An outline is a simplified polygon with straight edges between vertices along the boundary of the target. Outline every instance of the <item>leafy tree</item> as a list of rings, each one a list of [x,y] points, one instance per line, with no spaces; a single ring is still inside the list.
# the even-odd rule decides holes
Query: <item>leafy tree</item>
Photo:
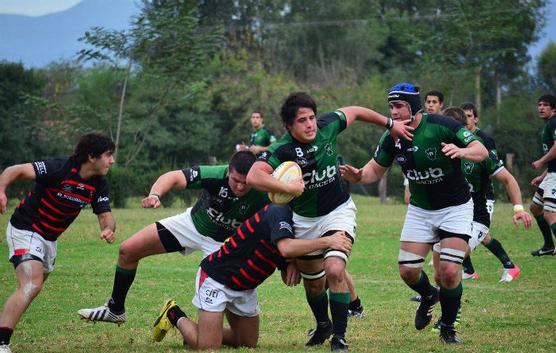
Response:
[[[552,92],[556,92],[556,44],[551,41],[543,50],[540,55],[537,62],[538,68],[538,72],[541,79],[545,86]]]

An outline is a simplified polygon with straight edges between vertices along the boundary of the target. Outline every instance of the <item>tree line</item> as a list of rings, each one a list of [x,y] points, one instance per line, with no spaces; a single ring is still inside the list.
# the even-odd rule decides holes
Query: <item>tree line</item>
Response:
[[[213,160],[224,163],[232,153],[235,145],[248,137],[250,111],[263,111],[266,125],[279,134],[284,132],[279,116],[281,101],[292,91],[307,91],[316,98],[321,113],[346,105],[363,105],[387,115],[386,90],[396,82],[407,81],[418,83],[424,92],[434,89],[445,93],[445,106],[473,101],[480,109],[480,127],[495,138],[501,156],[514,155],[513,171],[525,191],[534,173],[528,165],[541,153],[540,136],[542,125],[535,108],[538,96],[556,89],[556,44],[550,42],[535,63],[528,55],[527,47],[539,37],[545,23],[546,1],[493,0],[489,1],[376,0],[368,1],[267,0],[207,1],[153,0],[143,2],[140,14],[131,18],[128,30],[118,31],[96,27],[84,33],[81,39],[83,46],[75,61],[55,62],[42,69],[27,69],[19,63],[0,62],[0,134],[4,152],[0,157],[0,167],[46,157],[64,156],[70,152],[78,136],[87,131],[99,131],[111,136],[117,145],[117,166],[110,174],[114,198],[120,207],[128,196],[144,194],[159,173]],[[369,124],[361,124],[359,128],[342,133],[338,144],[339,151],[350,164],[360,166],[369,159],[383,130]],[[392,168],[389,188],[391,196],[403,195],[399,168]],[[376,195],[376,185],[365,190],[353,189]]]

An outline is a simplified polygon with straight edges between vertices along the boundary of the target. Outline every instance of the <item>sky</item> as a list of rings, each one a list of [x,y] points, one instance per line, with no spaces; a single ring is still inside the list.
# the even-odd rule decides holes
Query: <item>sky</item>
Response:
[[[0,13],[25,15],[30,16],[41,16],[49,13],[63,11],[79,3],[82,0],[0,0]],[[530,46],[529,51],[534,60],[551,40],[556,43],[556,0],[549,0],[549,4],[547,8],[547,24],[543,31],[541,38],[538,42]]]

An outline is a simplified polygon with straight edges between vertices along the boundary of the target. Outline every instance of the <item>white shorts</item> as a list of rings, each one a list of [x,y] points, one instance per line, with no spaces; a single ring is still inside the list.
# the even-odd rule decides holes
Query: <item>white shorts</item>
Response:
[[[452,206],[437,210],[426,210],[409,204],[403,228],[400,237],[400,241],[404,241],[422,243],[435,243],[441,240],[439,233],[439,229],[451,233],[472,236],[473,208],[473,203],[471,199],[467,203],[460,205]]]
[[[356,234],[356,213],[357,209],[353,201],[350,197],[345,203],[339,206],[327,215],[316,217],[306,217],[293,213],[294,230],[295,238],[298,239],[315,239],[320,237],[330,231],[344,231],[347,233],[355,240]],[[321,255],[325,250],[319,250],[306,255]]]
[[[488,233],[489,232],[489,228],[483,224],[477,222],[473,222],[472,228],[473,227],[472,235],[468,243],[469,247],[470,247],[470,251],[473,251],[484,239]]]
[[[241,291],[233,290],[211,278],[199,267],[196,279],[196,293],[192,300],[193,305],[202,310],[210,312],[224,312],[226,309],[239,316],[246,317],[253,317],[259,315],[260,311],[260,307],[258,301],[257,289]]]
[[[180,252],[184,255],[188,255],[197,250],[203,251],[205,257],[213,252],[218,250],[222,244],[211,238],[203,235],[198,232],[193,223],[191,216],[191,212],[192,208],[189,208],[183,213],[157,221],[164,226],[179,241],[180,245],[185,249]]]
[[[36,257],[42,261],[43,265],[43,272],[48,273],[53,272],[57,253],[57,242],[44,239],[40,234],[35,232],[16,228],[9,221],[6,232],[9,249],[9,259],[11,260],[13,256],[31,255]]]
[[[490,220],[492,220],[492,217],[494,212],[494,208],[495,200],[491,199],[487,199],[486,202],[487,211],[489,214]]]
[[[556,173],[550,171],[545,177],[541,183],[538,188],[542,190],[543,194],[540,200],[536,195],[533,199],[533,202],[543,207],[544,211],[551,212],[556,212]]]

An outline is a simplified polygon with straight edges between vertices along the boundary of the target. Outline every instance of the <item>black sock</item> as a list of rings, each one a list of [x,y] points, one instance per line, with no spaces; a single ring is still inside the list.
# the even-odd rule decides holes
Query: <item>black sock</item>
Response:
[[[543,236],[544,240],[544,244],[543,248],[554,248],[554,243],[552,237],[552,232],[550,227],[544,218],[544,217],[543,213],[539,216],[535,216],[536,221]]]
[[[350,302],[348,306],[349,310],[355,310],[360,308],[361,306],[361,302],[359,297],[356,298],[356,299]]]
[[[347,328],[349,296],[349,292],[343,293],[337,293],[330,291],[330,309],[332,318],[333,326],[333,332],[335,336],[344,337]]]
[[[499,241],[493,238],[491,238],[491,240],[486,246],[500,261],[503,265],[504,268],[514,268],[515,266],[514,264],[509,257],[502,245]]]
[[[117,266],[116,267],[112,295],[108,303],[108,307],[115,313],[120,313],[125,310],[125,300],[128,292],[134,280],[136,273],[136,269],[127,270]]]
[[[187,315],[183,312],[179,306],[174,306],[168,310],[167,316],[169,320],[173,326],[177,326],[177,323],[179,319],[183,317],[187,317]]]
[[[463,289],[461,281],[456,288],[452,289],[448,289],[441,287],[440,292],[441,316],[442,323],[446,325],[451,326],[454,324],[457,314],[459,308],[460,308]]]
[[[328,314],[328,296],[326,290],[323,290],[323,292],[315,297],[312,298],[307,295],[307,301],[309,305],[318,324],[320,323],[321,325],[329,322],[330,320]]]
[[[474,267],[471,260],[470,256],[467,256],[463,261],[462,265],[464,272],[468,274],[472,274],[475,273]]]
[[[13,333],[13,329],[6,327],[0,327],[0,345],[8,345],[10,344],[10,340]]]
[[[435,295],[437,291],[436,288],[431,285],[427,274],[423,271],[422,270],[419,279],[416,283],[408,284],[409,287],[421,295],[422,298],[427,299],[432,299],[434,295]]]

